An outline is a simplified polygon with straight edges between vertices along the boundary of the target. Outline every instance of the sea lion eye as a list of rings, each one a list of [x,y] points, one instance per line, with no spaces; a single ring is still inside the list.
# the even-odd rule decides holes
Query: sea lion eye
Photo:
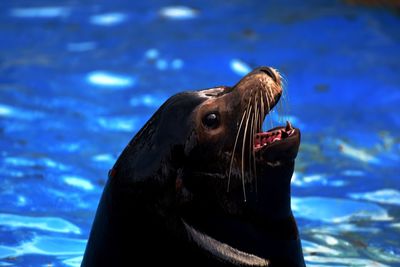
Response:
[[[219,117],[217,113],[208,113],[203,119],[203,123],[207,128],[214,129],[218,127],[219,123]]]

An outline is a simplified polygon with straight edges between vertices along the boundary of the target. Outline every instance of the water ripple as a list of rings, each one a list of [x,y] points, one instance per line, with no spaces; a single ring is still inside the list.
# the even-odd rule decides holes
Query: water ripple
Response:
[[[93,184],[88,180],[81,177],[68,175],[66,175],[62,177],[66,184],[79,188],[85,190],[90,191],[88,190],[93,190],[94,188]]]
[[[237,74],[241,76],[248,74],[251,70],[251,68],[249,65],[242,61],[238,59],[232,59],[230,62],[230,68]]]
[[[67,44],[67,50],[73,52],[83,52],[95,49],[96,47],[96,43],[94,42],[81,42],[77,43],[71,43]]]
[[[160,95],[155,95],[143,94],[145,95],[141,95],[133,97],[130,100],[130,105],[135,107],[142,106],[146,106],[156,108],[162,105],[167,98],[166,96]]]
[[[120,131],[132,133],[133,131],[137,130],[139,126],[138,123],[139,120],[136,118],[109,118],[101,117],[97,119],[98,126],[99,125],[105,129],[110,130],[116,131]]]
[[[50,168],[61,170],[67,170],[68,168],[67,166],[61,163],[60,163],[48,158],[42,158],[34,159],[19,157],[7,157],[3,160],[5,164],[14,166],[19,167],[27,167],[44,166]]]
[[[33,120],[35,119],[44,117],[45,116],[41,112],[29,110],[25,110],[20,108],[15,107],[2,104],[0,104],[0,117],[7,117],[25,120]]]
[[[351,257],[331,257],[319,256],[308,255],[304,256],[304,257],[307,262],[308,262],[307,266],[311,267],[332,266],[355,266],[362,267],[366,266],[383,267],[389,267],[391,266],[380,263],[376,261],[366,259]]]
[[[127,15],[123,14],[125,13],[114,12],[112,13],[106,13],[102,14],[94,15],[91,17],[90,18],[90,23],[101,26],[113,26],[121,23],[127,20]]]
[[[353,193],[349,194],[350,197],[354,199],[362,199],[380,203],[385,204],[387,204],[400,205],[400,193],[398,190],[392,189],[382,189],[380,190],[371,192],[359,193]]]
[[[69,233],[80,234],[81,232],[80,228],[73,224],[63,219],[58,218],[54,217],[34,217],[18,215],[10,214],[0,213],[0,225],[5,226],[12,228],[31,228],[46,231],[61,233]]]
[[[293,176],[292,181],[292,185],[300,187],[323,186],[341,187],[347,184],[346,183],[346,182],[342,180],[331,179],[324,174],[301,175],[299,173],[295,173],[297,174]]]
[[[10,15],[14,17],[25,18],[49,18],[64,17],[69,15],[70,13],[70,9],[66,7],[52,7],[48,6],[46,7],[33,7],[19,8],[15,8],[10,10]]]
[[[58,256],[64,258],[67,256],[74,256],[69,260],[75,259],[82,258],[82,254],[86,246],[87,241],[86,240],[61,237],[43,236],[35,236],[32,240],[26,241],[14,248],[6,246],[0,246],[0,258],[15,257],[20,256],[26,254],[36,254],[52,256]]]
[[[336,198],[312,197],[299,198],[295,197],[292,200],[292,208],[296,217],[311,220],[317,220],[329,223],[340,223],[355,220],[364,220],[385,221],[393,219],[388,214],[388,212],[383,208],[375,204]]]
[[[94,71],[87,74],[87,81],[92,84],[95,85],[106,88],[124,88],[129,87],[135,85],[136,81],[133,77],[129,77],[124,75],[117,74],[105,71]]]
[[[26,253],[40,254],[47,255],[55,255],[59,256],[64,255],[81,255],[85,248],[86,244],[86,240],[78,239],[67,238],[46,236],[36,236],[32,241],[21,244],[21,249]]]
[[[380,160],[376,157],[364,149],[358,148],[347,143],[341,140],[336,140],[336,144],[338,145],[341,152],[342,153],[347,156],[354,159],[367,163],[371,163],[376,164],[380,163]]]
[[[167,6],[169,7],[164,7],[159,10],[159,13],[161,17],[178,20],[192,19],[198,16],[198,11],[192,8],[185,6]]]
[[[81,261],[82,263],[83,256],[80,256],[76,257],[70,258],[63,260],[63,263],[68,266],[74,267],[78,267],[81,266]]]

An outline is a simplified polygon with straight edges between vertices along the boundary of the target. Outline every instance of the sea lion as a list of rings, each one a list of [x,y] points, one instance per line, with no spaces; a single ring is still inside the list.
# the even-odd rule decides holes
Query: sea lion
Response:
[[[300,142],[300,131],[289,123],[284,127],[279,127],[263,132],[262,125],[266,116],[282,96],[281,77],[277,70],[267,67],[259,67],[245,76],[234,87],[220,86],[203,90],[179,93],[166,101],[128,144],[109,173],[109,177],[99,204],[81,266],[305,266],[298,231],[290,206],[290,182]]]

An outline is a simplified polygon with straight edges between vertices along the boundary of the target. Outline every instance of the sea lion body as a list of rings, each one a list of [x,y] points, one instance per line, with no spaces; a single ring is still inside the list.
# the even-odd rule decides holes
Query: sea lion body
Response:
[[[265,116],[278,101],[282,93],[280,77],[276,70],[261,66],[247,75],[233,87],[222,86],[204,90],[180,93],[168,99],[128,144],[109,173],[109,177],[99,204],[81,266],[286,266],[305,266],[297,228],[290,206],[290,182],[300,141],[300,131],[289,124],[263,133],[261,127]]]

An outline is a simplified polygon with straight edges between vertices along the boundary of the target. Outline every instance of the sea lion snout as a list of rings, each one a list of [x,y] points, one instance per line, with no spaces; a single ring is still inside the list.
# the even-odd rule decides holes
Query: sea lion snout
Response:
[[[278,82],[278,77],[276,71],[275,72],[272,68],[268,67],[260,67],[259,70],[260,71],[265,73],[271,77],[275,82]]]
[[[264,103],[264,116],[268,113],[279,100],[283,93],[281,77],[277,70],[269,67],[263,66],[255,69],[244,77],[233,87],[233,91],[239,94],[242,101],[242,106],[246,107],[246,103],[251,99],[258,101],[262,98]]]

